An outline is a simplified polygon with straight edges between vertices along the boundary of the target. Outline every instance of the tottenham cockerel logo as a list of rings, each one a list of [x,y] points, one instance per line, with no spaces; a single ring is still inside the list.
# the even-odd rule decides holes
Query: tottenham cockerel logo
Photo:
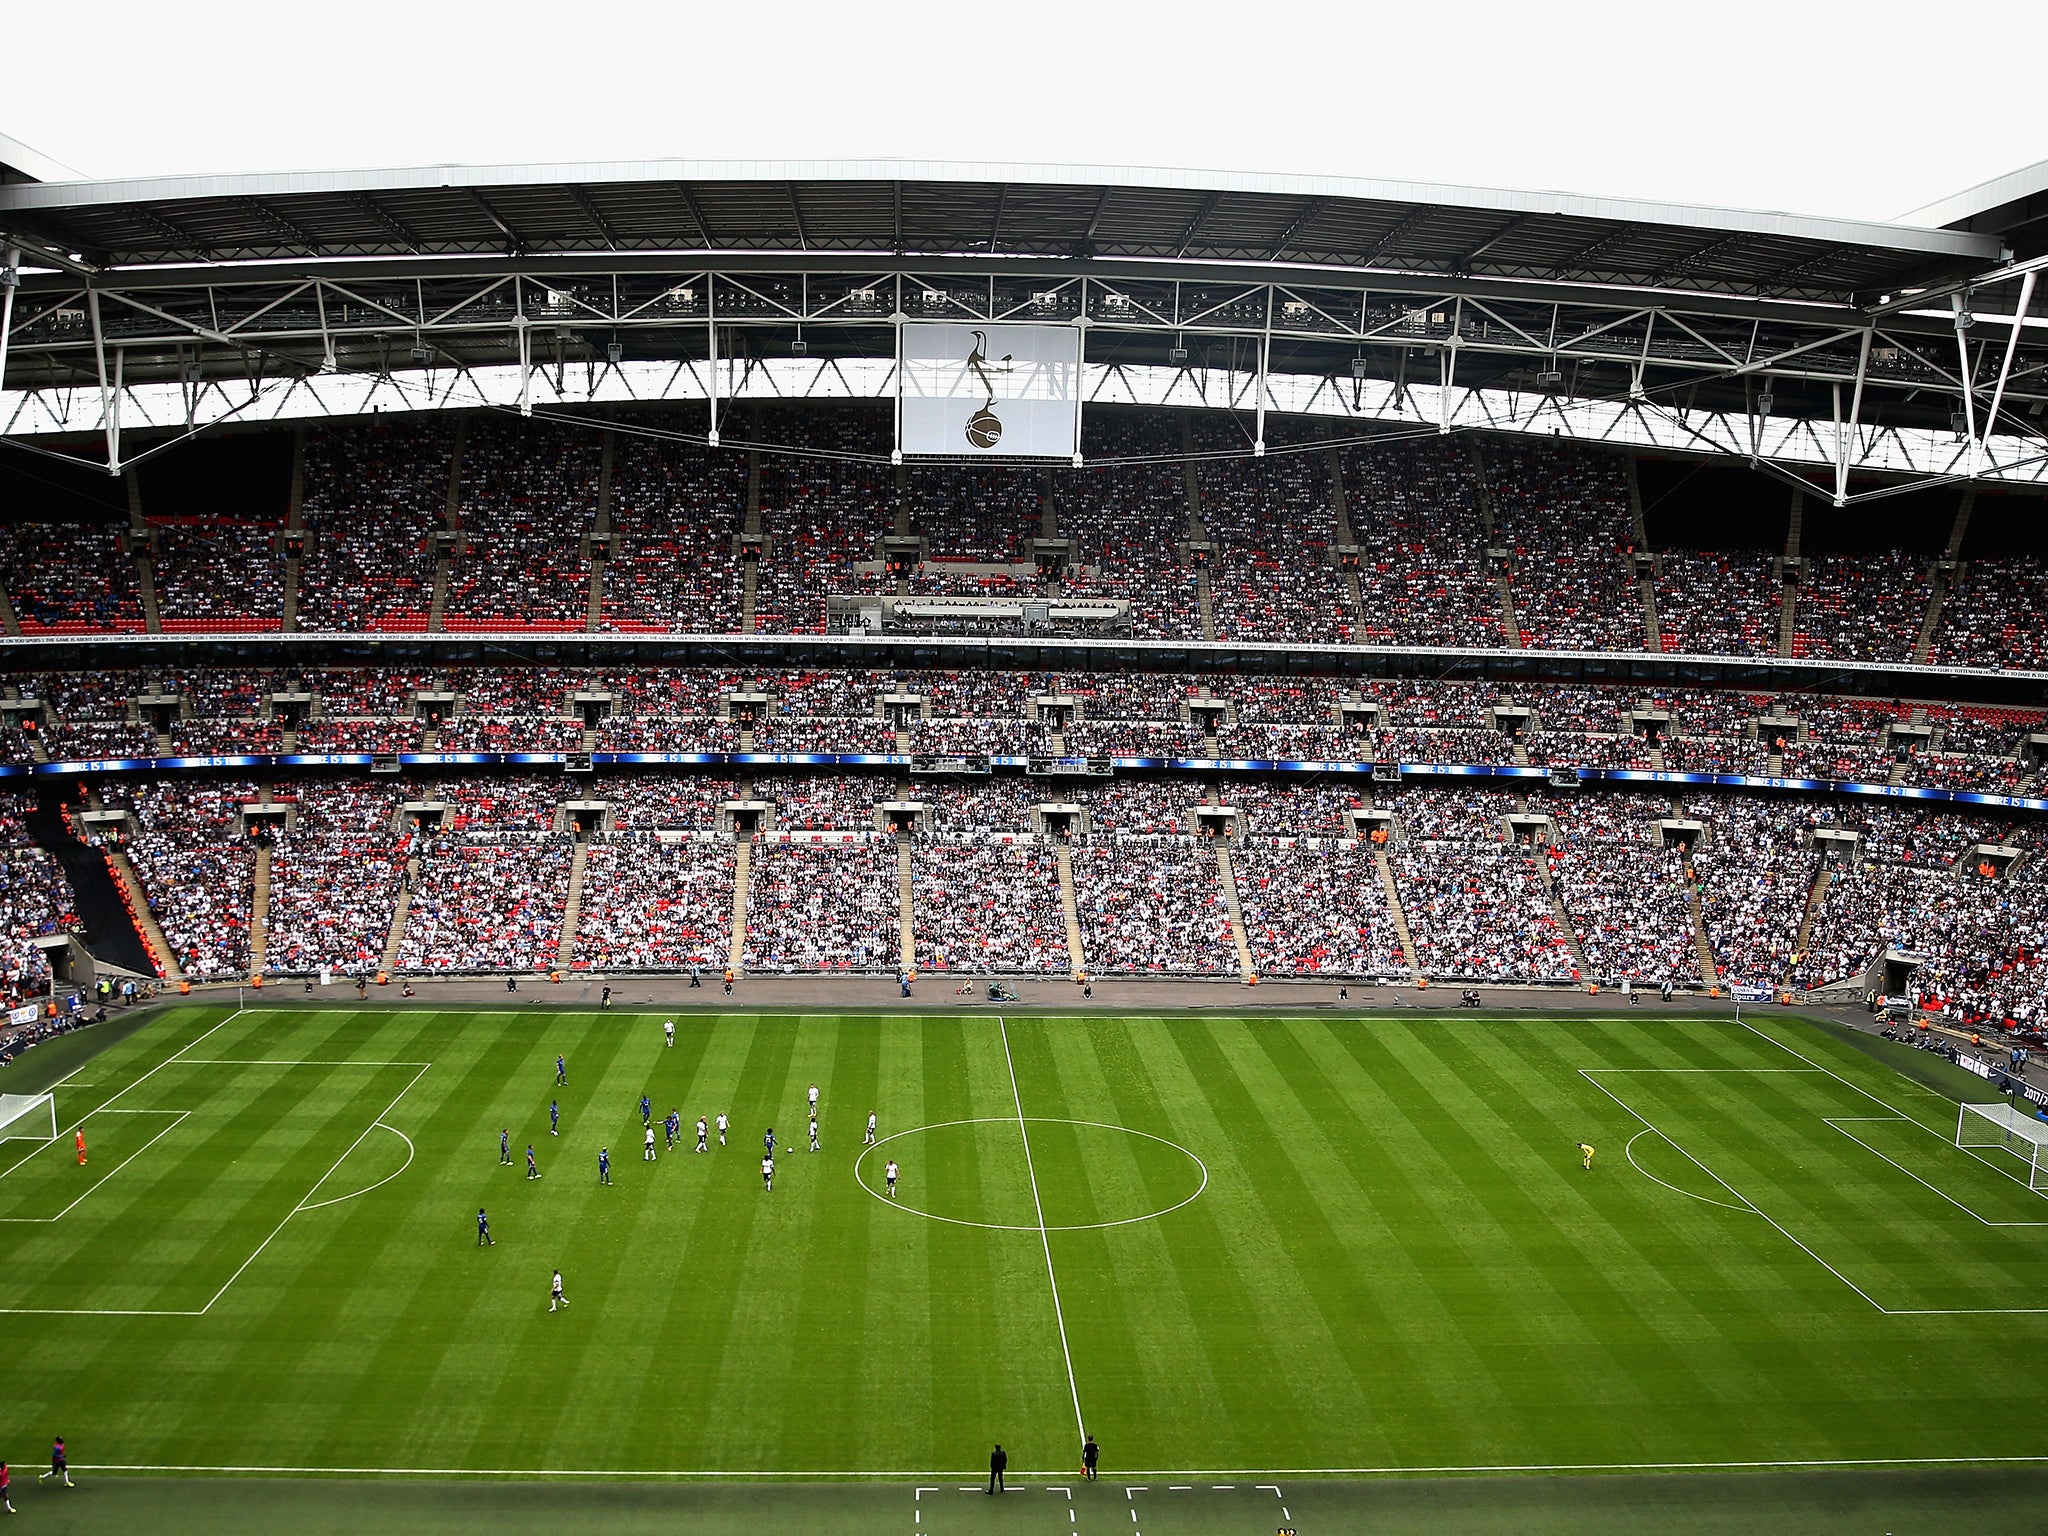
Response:
[[[994,410],[997,396],[990,372],[1005,373],[1012,371],[1012,355],[1006,354],[996,363],[991,363],[986,352],[987,338],[985,331],[973,330],[974,344],[966,358],[965,367],[976,376],[986,396],[985,403],[968,418],[964,429],[966,438],[973,447],[983,450],[991,449],[1000,441],[1003,431],[1003,423]]]

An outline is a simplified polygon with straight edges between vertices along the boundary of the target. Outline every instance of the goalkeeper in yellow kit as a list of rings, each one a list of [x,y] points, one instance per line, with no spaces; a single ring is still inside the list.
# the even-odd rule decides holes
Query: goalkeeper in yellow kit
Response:
[[[1582,1157],[1582,1167],[1588,1171],[1592,1167],[1596,1149],[1592,1145],[1582,1141],[1576,1145]]]

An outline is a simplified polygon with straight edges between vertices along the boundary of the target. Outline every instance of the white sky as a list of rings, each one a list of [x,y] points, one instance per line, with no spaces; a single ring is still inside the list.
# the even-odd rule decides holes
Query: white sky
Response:
[[[1720,0],[1704,5],[1409,0],[1398,7],[1361,3],[960,3],[885,6],[800,0],[734,5],[356,0],[320,6],[244,0],[107,0],[75,39],[59,24],[9,65],[0,129],[91,176],[397,165],[659,158],[871,158],[1030,160],[1313,173],[1562,191],[1883,219],[2048,155],[2040,71],[2048,53],[2048,3],[1982,0],[1948,13],[1886,1]]]

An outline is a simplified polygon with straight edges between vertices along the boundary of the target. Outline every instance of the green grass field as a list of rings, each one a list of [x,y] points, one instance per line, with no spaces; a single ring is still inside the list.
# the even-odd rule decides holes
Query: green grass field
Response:
[[[1101,1441],[1121,1521],[1124,1485],[1207,1475],[1249,1486],[1357,1472],[1673,1471],[1929,1464],[1985,1470],[2048,1460],[2040,1350],[2048,1331],[2048,1204],[1999,1161],[1954,1148],[1955,1101],[1798,1020],[1313,1018],[682,1015],[668,1050],[656,1014],[179,1008],[85,1061],[57,1091],[60,1121],[83,1120],[92,1155],[83,1169],[63,1141],[0,1143],[0,1454],[31,1468],[61,1430],[81,1472],[882,1475],[892,1488],[969,1482],[997,1439],[1026,1483],[1074,1472],[1081,1419]],[[663,1112],[732,1114],[731,1146],[641,1161],[640,1093]],[[821,1086],[824,1151],[805,1151],[805,1085]],[[781,1145],[774,1193],[761,1189],[760,1135],[772,1122]],[[547,1312],[547,1275],[560,1264],[571,1308]],[[881,1164],[902,1163],[899,1200],[882,1198]],[[863,1156],[861,1127],[873,1107],[885,1142]],[[496,1246],[476,1246],[476,1207],[489,1208]],[[598,1146],[612,1149],[614,1185],[598,1185]],[[515,1166],[498,1164],[499,1128],[512,1132]],[[0,1079],[20,1092],[37,1052]],[[545,1177],[524,1178],[529,1140]]]

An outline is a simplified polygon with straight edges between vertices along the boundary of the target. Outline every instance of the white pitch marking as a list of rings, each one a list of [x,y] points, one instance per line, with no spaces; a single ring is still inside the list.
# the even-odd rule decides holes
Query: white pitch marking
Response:
[[[1027,1168],[1049,1280],[1078,1432],[1085,1438],[1085,1422],[1078,1396],[1078,1388],[1071,1357],[1071,1352],[1064,1326],[1064,1318],[1039,1188],[1037,1184],[1026,1122],[1012,1056],[1008,1043],[1006,1021],[999,1015],[999,1028],[1013,1090],[1013,1099],[1017,1112],[1017,1120],[1027,1164]]]
[[[92,1112],[104,1112],[107,1108],[166,1066],[178,1060],[193,1048],[246,1011],[238,1007],[235,1011],[123,1088],[118,1090]],[[82,1124],[86,1116],[82,1116],[67,1129],[73,1129]]]
[[[1625,1111],[1653,1130],[1752,1212],[1757,1215],[1882,1314],[1889,1311],[1805,1243],[1759,1208],[1743,1194],[1673,1138],[1659,1129],[1643,1115],[1598,1081],[1591,1069],[1581,1068],[1581,1074],[1598,1089],[1609,1096]]]
[[[308,1195],[319,1188],[382,1120],[384,1116],[392,1113],[405,1095],[431,1067],[424,1064],[378,1116],[362,1132],[309,1190]],[[199,1311],[204,1315],[260,1255],[296,1214],[306,1208],[304,1198],[288,1213]]]
[[[1670,1184],[1645,1169],[1633,1156],[1633,1146],[1643,1135],[1663,1135],[1647,1124],[1625,1145],[1624,1156],[1640,1174],[1663,1187],[1699,1201],[1742,1214],[1751,1214],[1748,1208],[1717,1200]]]
[[[890,1141],[928,1131],[967,1125],[1011,1123],[1010,1117],[977,1117],[910,1127],[884,1137],[858,1154],[853,1165],[857,1184],[873,1198],[901,1211],[933,1221],[987,1230],[1033,1232],[1040,1230],[1036,1225],[971,1221],[922,1210],[899,1201],[893,1202],[867,1184],[860,1171],[867,1158]],[[1034,1123],[1064,1124],[1112,1130],[1157,1142],[1182,1153],[1202,1171],[1197,1189],[1177,1204],[1137,1216],[1110,1221],[1049,1226],[1046,1230],[1073,1231],[1102,1230],[1161,1218],[1193,1202],[1205,1192],[1210,1175],[1205,1161],[1178,1143],[1149,1132],[1110,1123],[1060,1117],[1036,1116],[1028,1118]]]
[[[417,1153],[414,1145],[406,1134],[380,1120],[372,1123],[371,1129],[382,1128],[399,1137],[407,1146],[407,1157],[398,1169],[371,1185],[344,1195],[317,1202],[301,1205],[300,1210],[309,1211],[320,1209],[365,1195],[401,1176],[411,1165]]]
[[[53,1216],[44,1218],[20,1217],[0,1217],[0,1221],[30,1223],[51,1223],[59,1220],[162,1138],[176,1128],[191,1111],[129,1110],[103,1111],[110,1114],[169,1115],[172,1121],[115,1166]],[[0,1173],[0,1177],[11,1174],[29,1160],[25,1159]],[[62,1146],[60,1140],[45,1145]]]

